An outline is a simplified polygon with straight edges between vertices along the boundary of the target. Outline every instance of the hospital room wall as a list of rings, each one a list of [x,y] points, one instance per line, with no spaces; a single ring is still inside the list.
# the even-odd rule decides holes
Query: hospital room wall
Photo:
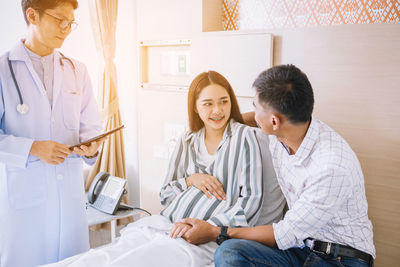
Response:
[[[0,56],[14,46],[17,41],[26,35],[26,25],[22,13],[21,8],[19,3],[14,4],[10,4],[9,1],[0,1],[0,32],[2,36],[0,44]],[[12,27],[9,26],[12,25]]]
[[[135,1],[127,0],[119,0],[117,36],[117,45],[115,62],[118,70],[118,90],[122,120],[127,127],[124,131],[126,162],[126,167],[128,183],[129,199],[133,205],[139,206],[139,181],[138,174],[136,113],[137,111],[136,107],[137,63],[137,54],[135,48],[137,43],[136,36],[136,32]],[[79,7],[75,12],[76,20],[79,24],[78,28],[67,38],[61,50],[66,55],[84,62],[90,75],[95,93],[97,95],[99,80],[99,75],[102,65],[99,59],[94,42],[90,21],[88,1],[84,0],[79,0]],[[0,32],[2,36],[0,44],[0,55],[12,48],[16,42],[26,35],[26,25],[22,13],[20,5],[20,1],[0,1]]]

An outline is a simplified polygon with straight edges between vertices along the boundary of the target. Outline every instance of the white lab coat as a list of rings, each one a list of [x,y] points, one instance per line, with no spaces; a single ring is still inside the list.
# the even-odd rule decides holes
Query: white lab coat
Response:
[[[19,99],[8,65],[7,54],[0,57],[0,251],[0,267],[26,267],[55,262],[89,249],[88,230],[85,209],[84,189],[81,157],[73,154],[66,159],[64,163],[57,165],[50,165],[29,154],[33,141],[51,140],[64,144],[72,145],[98,135],[102,129],[99,113],[88,74],[83,64],[73,60],[76,69],[77,79],[75,77],[72,66],[67,60],[63,60],[64,68],[58,63],[61,55],[55,51],[54,59],[53,106],[51,107],[42,82],[34,70],[32,63],[21,41],[10,52],[10,57],[17,81],[20,88],[24,103],[28,104],[30,111],[22,116],[16,109]],[[82,158],[90,164],[94,164],[95,159]]]

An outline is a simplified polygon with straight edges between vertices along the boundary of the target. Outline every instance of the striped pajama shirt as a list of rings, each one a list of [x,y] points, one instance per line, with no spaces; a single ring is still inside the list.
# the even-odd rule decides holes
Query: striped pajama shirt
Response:
[[[255,224],[260,213],[263,193],[262,188],[262,166],[260,150],[254,129],[236,122],[231,119],[226,128],[220,144],[215,153],[214,160],[207,166],[203,165],[200,155],[201,135],[204,128],[197,132],[192,133],[188,132],[184,133],[178,142],[170,161],[166,178],[160,193],[161,203],[165,207],[160,214],[168,218],[172,223],[188,217],[202,219],[214,225],[220,226],[224,225],[232,227],[239,226],[250,226]],[[214,176],[223,184],[223,188],[226,193],[226,200],[217,200],[214,196],[210,199],[201,191],[193,186],[187,188],[185,178],[196,173],[202,173]]]

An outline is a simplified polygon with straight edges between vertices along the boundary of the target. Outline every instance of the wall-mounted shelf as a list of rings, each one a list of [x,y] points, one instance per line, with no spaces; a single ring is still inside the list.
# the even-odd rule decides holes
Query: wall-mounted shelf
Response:
[[[156,40],[140,41],[140,84],[141,88],[152,90],[175,91],[186,91],[190,83],[191,55],[191,39],[175,39],[173,40]]]
[[[191,44],[191,40],[189,39],[177,39],[175,40],[152,40],[142,41],[140,42],[140,46],[148,47],[149,46],[183,46],[187,45],[190,46]]]
[[[181,92],[185,92],[188,90],[189,86],[175,85],[156,84],[142,83],[141,82],[140,87],[144,89],[154,90],[158,90],[165,91],[165,90],[172,91]]]

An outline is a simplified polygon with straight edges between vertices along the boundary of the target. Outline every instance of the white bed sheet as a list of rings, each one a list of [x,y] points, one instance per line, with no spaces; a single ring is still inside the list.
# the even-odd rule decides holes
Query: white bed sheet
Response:
[[[87,252],[64,260],[57,263],[49,264],[43,266],[50,267],[109,267],[156,266],[193,267],[214,266],[213,257],[215,251],[218,245],[214,242],[210,242],[199,246],[192,245],[181,238],[173,239],[169,237],[169,233],[172,226],[168,219],[160,215],[154,215],[152,216],[143,218],[136,222],[130,224],[121,231],[121,237],[115,243],[94,249],[92,249]]]

